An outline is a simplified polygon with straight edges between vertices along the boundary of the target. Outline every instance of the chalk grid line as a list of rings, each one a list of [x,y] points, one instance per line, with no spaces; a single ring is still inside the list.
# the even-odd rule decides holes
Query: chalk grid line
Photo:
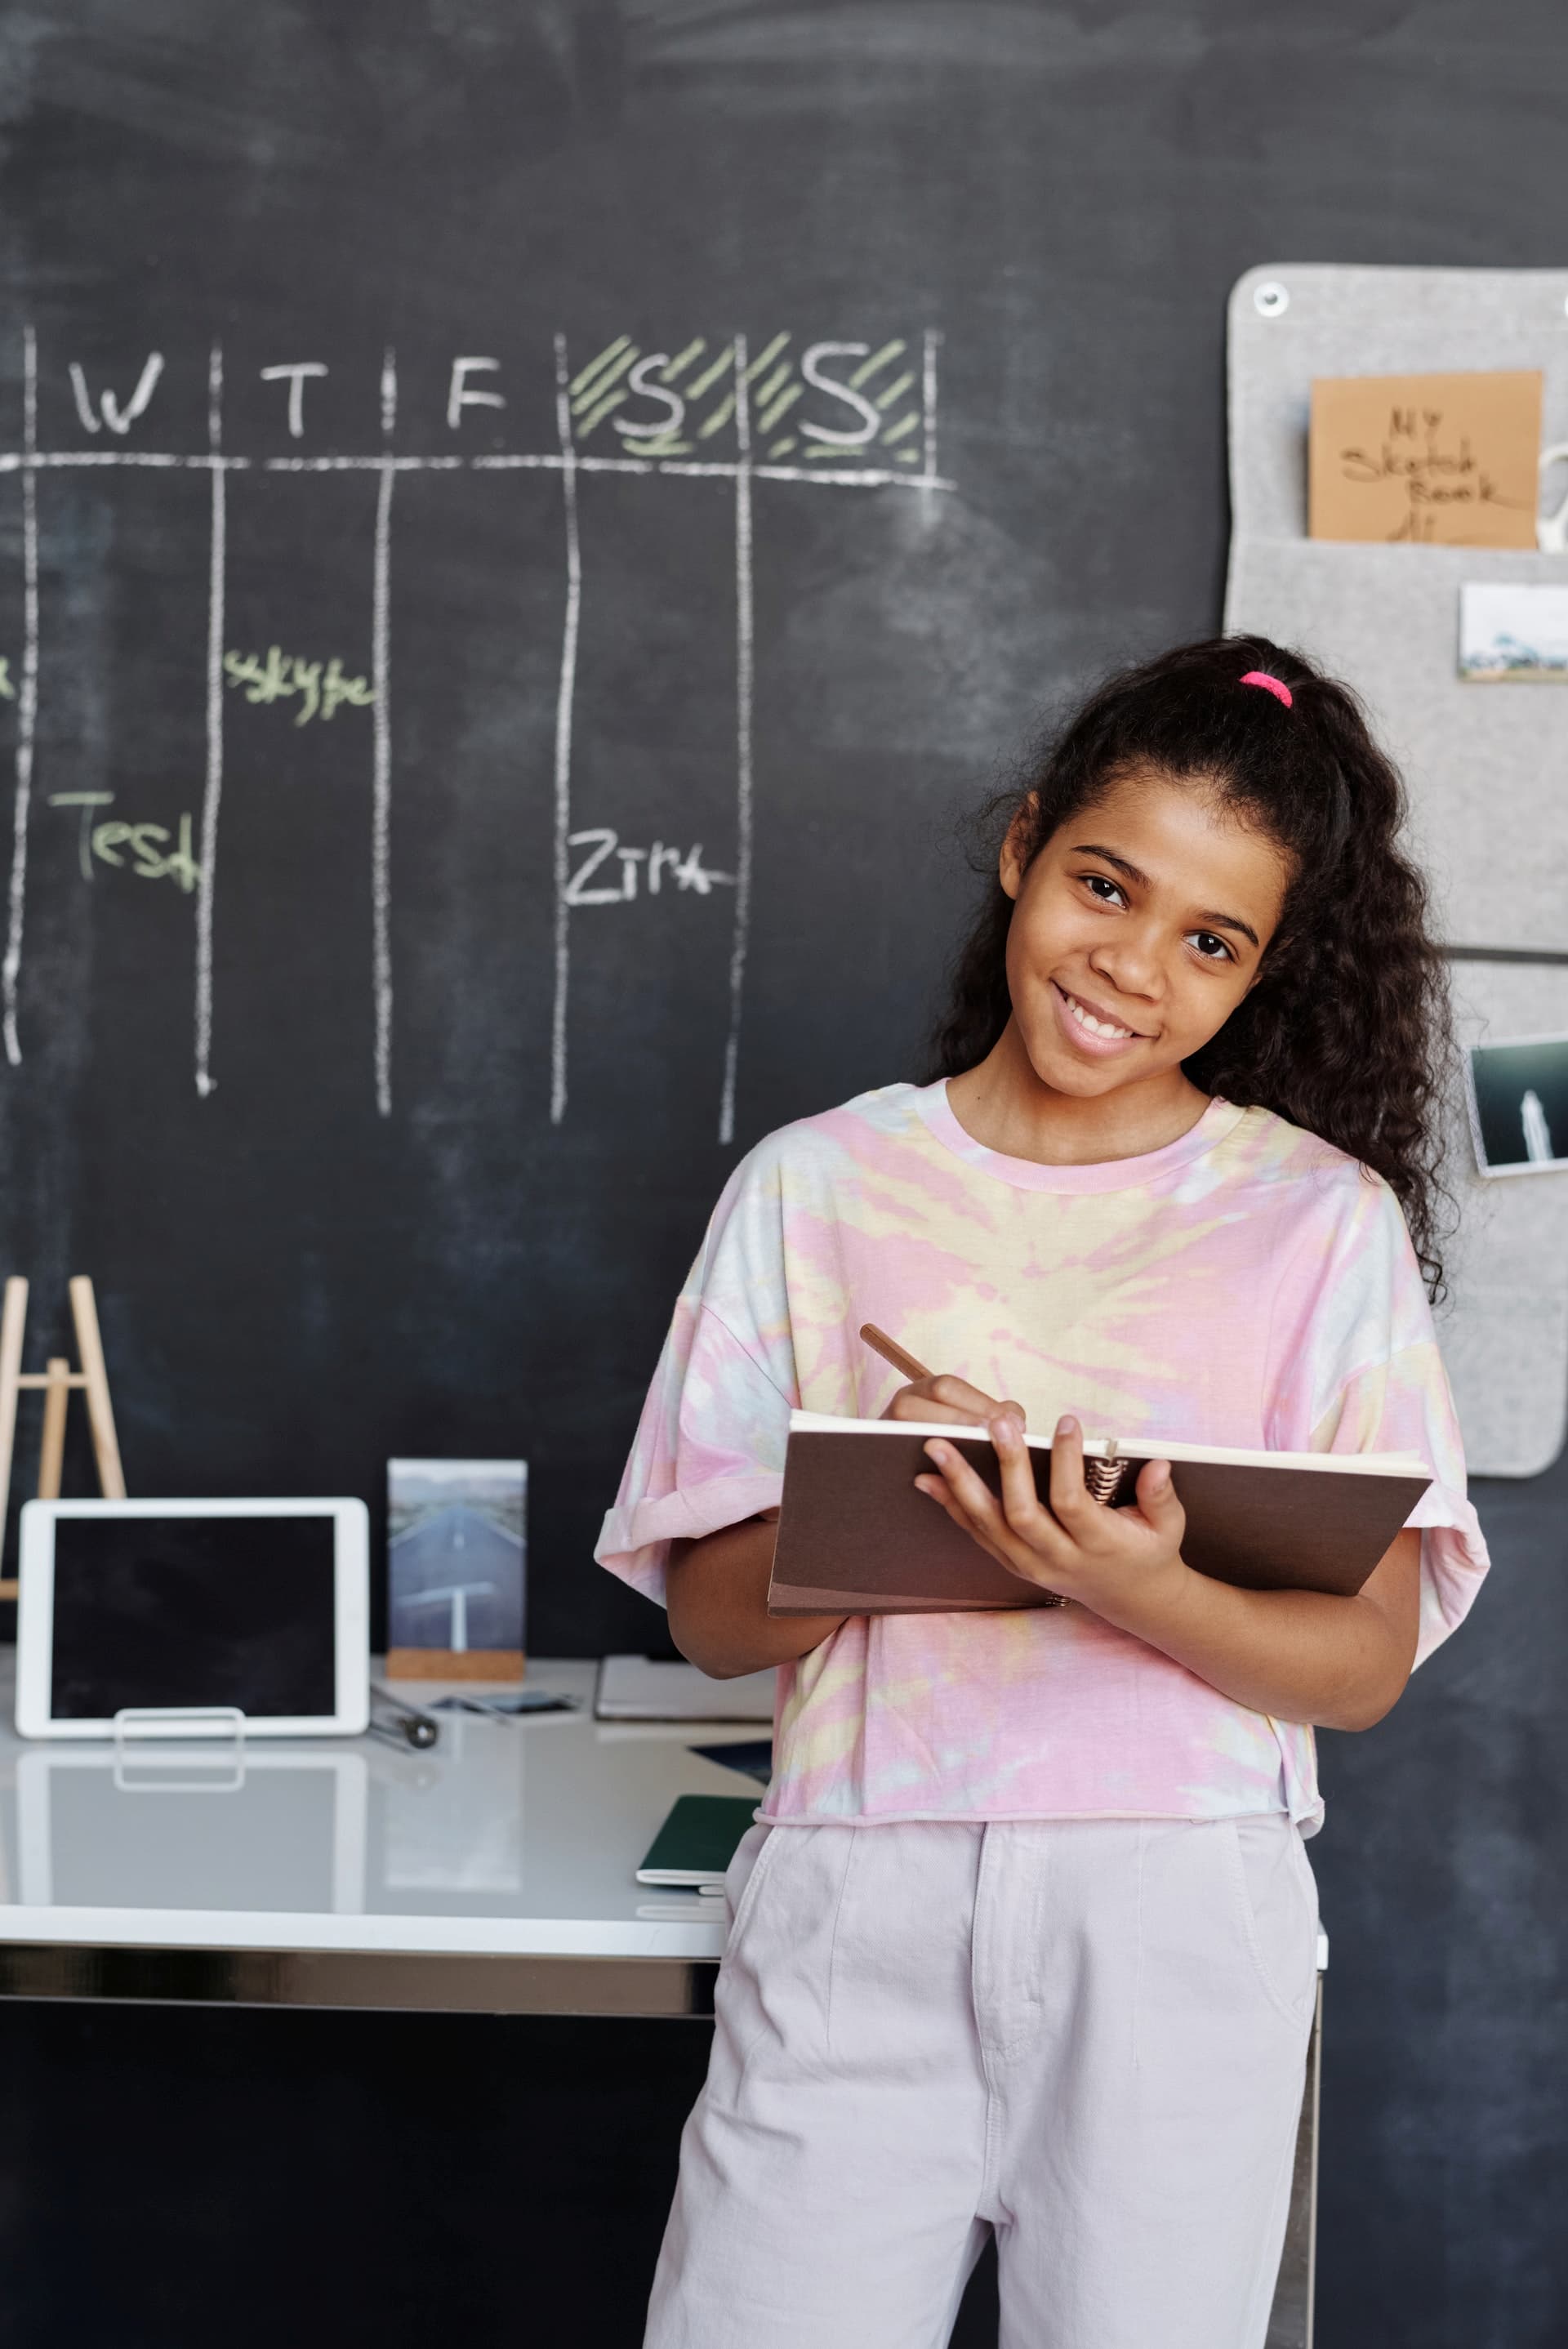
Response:
[[[213,1091],[211,1065],[212,993],[213,912],[218,832],[223,774],[222,661],[226,585],[226,469],[220,463],[211,469],[211,508],[208,636],[206,670],[206,765],[202,804],[196,921],[197,936],[195,1004],[194,1081],[198,1095],[204,1099]],[[209,360],[209,442],[213,456],[222,452],[222,357],[221,345],[214,344]]]
[[[39,554],[36,469],[37,408],[37,363],[36,333],[30,326],[24,336],[24,450],[23,495],[24,657],[17,716],[12,862],[9,884],[6,948],[0,974],[5,1049],[11,1066],[19,1065],[22,1058],[18,1030],[18,998],[25,918],[28,829],[36,724],[39,647]]]
[[[718,1139],[723,1146],[733,1143],[743,988],[749,935],[753,840],[753,771],[752,741],[754,686],[753,533],[750,465],[750,405],[747,337],[738,335],[734,345],[735,417],[738,453],[735,528],[737,729],[736,781],[737,844],[736,903],[729,970],[729,1011],[720,1106]]]
[[[46,452],[0,451],[0,474],[28,471],[129,468],[293,473],[351,471],[438,472],[531,471],[564,471],[567,461],[556,452],[496,452],[470,455],[334,455],[263,458],[131,450]],[[808,470],[785,464],[754,463],[747,468],[751,480],[841,487],[954,491],[955,481],[934,473],[894,471],[886,468],[824,467]],[[576,454],[570,460],[573,472],[733,480],[739,469],[733,460],[621,459]]]
[[[373,767],[372,793],[372,975],[374,1007],[374,1071],[377,1112],[388,1118],[392,1108],[391,1065],[393,1007],[390,836],[392,784],[390,617],[390,544],[392,502],[397,470],[388,449],[379,468],[374,536],[372,612]],[[396,425],[397,387],[395,354],[389,349],[385,353],[381,381],[383,431],[387,442]]]
[[[567,345],[563,333],[554,336],[557,421],[563,498],[566,580],[553,758],[554,978],[551,1029],[551,1123],[561,1125],[567,1105],[567,1019],[570,978],[569,837],[571,827],[571,774],[575,684],[582,596],[581,545],[576,486],[578,468],[570,405]]]
[[[736,485],[737,893],[728,974],[729,1003],[718,1125],[721,1144],[733,1143],[744,985],[748,950],[754,859],[754,481],[950,492],[956,483],[937,472],[937,331],[924,332],[922,373],[923,464],[914,474],[882,467],[811,468],[753,460],[747,337],[734,338],[737,457],[734,460],[588,457],[577,448],[572,422],[566,336],[554,336],[558,448],[555,451],[397,456],[391,447],[397,415],[396,355],[385,352],[380,385],[383,446],[377,454],[253,458],[222,451],[222,347],[210,352],[207,450],[200,454],[141,450],[38,450],[36,331],[24,329],[24,448],[0,452],[0,472],[23,475],[24,650],[17,716],[13,840],[5,955],[0,968],[0,1004],[6,1060],[19,1066],[18,1000],[26,908],[28,828],[36,729],[39,640],[37,473],[119,467],[210,472],[211,482],[205,693],[206,757],[196,918],[195,1088],[204,1099],[216,1088],[211,1072],[214,889],[223,777],[222,661],[226,585],[227,476],[232,471],[301,474],[362,471],[377,475],[372,587],[373,756],[371,833],[375,1092],[380,1115],[392,1111],[390,539],[394,484],[399,472],[556,471],[562,478],[566,578],[553,759],[553,990],[551,1024],[551,1123],[562,1123],[568,1101],[569,891],[573,722],[583,585],[577,480],[582,473],[733,480]]]

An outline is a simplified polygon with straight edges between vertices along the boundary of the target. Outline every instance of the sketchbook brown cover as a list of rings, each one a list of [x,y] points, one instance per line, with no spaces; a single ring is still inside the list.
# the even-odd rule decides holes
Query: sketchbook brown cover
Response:
[[[913,1485],[915,1475],[931,1472],[923,1433],[855,1434],[797,1429],[789,1434],[782,1504],[769,1599],[771,1614],[952,1612],[1048,1604],[1049,1594],[1001,1568]],[[1387,1474],[1177,1461],[1171,1472],[1188,1519],[1181,1554],[1198,1570],[1241,1587],[1306,1588],[1347,1596],[1358,1590],[1407,1520],[1430,1480],[1418,1472]],[[947,1436],[995,1491],[999,1483],[997,1457],[988,1437],[968,1437],[954,1430]],[[1138,1467],[1159,1452],[1131,1444],[1122,1447],[1130,1486]],[[1049,1475],[1049,1450],[1031,1448],[1037,1489],[1045,1495]]]

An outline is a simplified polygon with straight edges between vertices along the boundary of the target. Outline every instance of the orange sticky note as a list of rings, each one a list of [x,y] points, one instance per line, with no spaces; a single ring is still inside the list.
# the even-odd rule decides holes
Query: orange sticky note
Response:
[[[1542,395],[1540,370],[1314,379],[1309,450],[1309,533],[1312,537],[1346,541],[1534,548]]]

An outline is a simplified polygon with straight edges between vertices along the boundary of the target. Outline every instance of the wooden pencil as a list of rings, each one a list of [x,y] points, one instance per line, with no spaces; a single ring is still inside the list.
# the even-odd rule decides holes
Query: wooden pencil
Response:
[[[861,1326],[860,1335],[867,1344],[909,1381],[914,1382],[928,1380],[934,1374],[879,1328],[869,1322]]]

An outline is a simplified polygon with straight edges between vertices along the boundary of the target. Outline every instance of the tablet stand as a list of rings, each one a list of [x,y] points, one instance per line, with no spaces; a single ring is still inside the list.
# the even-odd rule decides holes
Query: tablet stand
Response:
[[[73,1277],[67,1284],[81,1368],[74,1371],[67,1357],[49,1357],[44,1373],[23,1373],[21,1367],[28,1295],[28,1280],[15,1275],[6,1279],[0,1319],[0,1526],[3,1530],[9,1494],[18,1397],[22,1390],[44,1390],[45,1402],[37,1491],[39,1498],[59,1497],[68,1398],[73,1388],[85,1393],[100,1491],[107,1499],[124,1499],[126,1489],[115,1427],[92,1281],[86,1276]],[[15,1599],[19,1590],[15,1578],[0,1579],[0,1599]]]
[[[129,1794],[169,1793],[227,1793],[238,1791],[245,1784],[245,1713],[236,1706],[218,1704],[203,1706],[122,1707],[113,1714],[111,1723],[114,1744],[113,1782],[117,1790]],[[151,1762],[138,1766],[127,1751],[134,1743],[171,1739],[181,1740],[180,1752],[170,1753],[165,1742]],[[227,1741],[215,1758],[210,1745],[200,1745],[192,1755],[186,1749],[187,1741],[221,1737]],[[153,1775],[149,1771],[159,1768],[173,1775]]]

